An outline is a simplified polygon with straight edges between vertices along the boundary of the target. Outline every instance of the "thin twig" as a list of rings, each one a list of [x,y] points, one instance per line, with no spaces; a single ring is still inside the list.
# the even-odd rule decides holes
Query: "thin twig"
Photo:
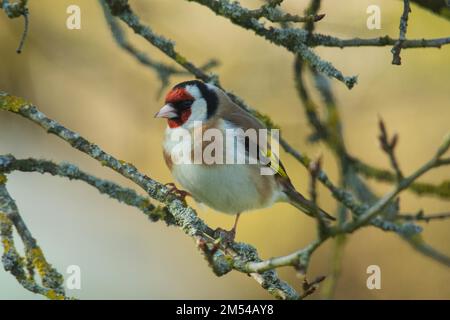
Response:
[[[411,11],[409,0],[403,0],[403,6],[404,6],[402,15],[400,19],[399,31],[400,29],[399,37],[391,51],[393,55],[393,57],[392,64],[397,65],[401,65],[401,59],[400,54],[402,47],[403,44],[406,38],[407,27],[408,25],[408,20],[409,14]]]
[[[450,219],[450,212],[437,213],[425,214],[423,210],[420,210],[418,213],[414,214],[405,214],[407,213],[398,214],[394,217],[397,219],[400,219],[408,221],[421,221],[428,222],[436,220],[439,220]]]
[[[393,138],[389,138],[385,124],[382,118],[380,116],[379,121],[379,126],[380,132],[379,139],[382,150],[388,155],[391,165],[394,170],[396,174],[397,181],[401,181],[403,178],[403,174],[401,170],[395,154],[395,148],[397,145],[398,140],[398,136],[399,135],[395,134],[391,137]]]
[[[27,7],[28,0],[19,0],[18,2],[10,3],[9,4],[9,0],[2,0],[0,4],[2,8],[10,19],[16,18],[22,16],[24,17],[24,28],[18,47],[15,51],[19,54],[21,53],[28,33],[29,27],[29,11]]]

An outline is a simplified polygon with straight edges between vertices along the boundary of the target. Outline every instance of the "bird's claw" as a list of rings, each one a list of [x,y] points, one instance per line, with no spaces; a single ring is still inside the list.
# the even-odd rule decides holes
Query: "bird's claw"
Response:
[[[165,186],[169,189],[169,193],[171,193],[173,194],[185,202],[185,198],[188,196],[192,196],[189,192],[182,190],[178,189],[174,183],[166,183]]]
[[[214,235],[216,239],[218,239],[226,245],[233,243],[236,235],[236,233],[235,229],[232,229],[228,231],[221,228],[217,228],[214,232]]]

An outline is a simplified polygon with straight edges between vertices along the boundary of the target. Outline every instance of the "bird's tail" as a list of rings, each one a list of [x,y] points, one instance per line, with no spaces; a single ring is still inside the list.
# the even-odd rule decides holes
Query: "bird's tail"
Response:
[[[334,221],[336,219],[325,211],[320,208],[316,206],[309,200],[304,197],[298,192],[294,189],[289,188],[284,191],[288,198],[289,203],[308,215],[312,217],[316,217],[317,209],[322,218]]]

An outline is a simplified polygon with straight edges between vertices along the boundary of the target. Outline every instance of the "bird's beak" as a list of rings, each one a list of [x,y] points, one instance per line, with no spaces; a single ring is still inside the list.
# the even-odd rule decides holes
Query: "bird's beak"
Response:
[[[154,117],[157,118],[174,118],[178,117],[178,115],[174,107],[170,104],[166,104],[156,113]]]

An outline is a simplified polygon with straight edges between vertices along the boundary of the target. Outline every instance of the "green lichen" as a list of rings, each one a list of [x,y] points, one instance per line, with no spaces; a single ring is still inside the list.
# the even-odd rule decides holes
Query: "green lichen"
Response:
[[[181,65],[185,65],[188,62],[186,58],[183,56],[177,53],[174,58],[177,63]]]
[[[49,270],[49,266],[43,254],[42,250],[38,247],[32,249],[28,252],[29,256],[29,259],[34,267],[35,267],[41,277],[44,278]]]
[[[443,8],[440,12],[440,15],[450,20],[450,8],[445,8],[447,7]]]
[[[430,184],[426,183],[413,183],[410,187],[411,190],[420,195],[427,194],[433,194],[443,198],[450,198],[450,180],[446,180],[437,185]]]
[[[55,290],[51,289],[46,293],[46,297],[50,299],[51,300],[63,300],[65,299],[64,295],[58,294]]]
[[[0,173],[0,185],[5,184],[7,182],[7,178],[6,175]]]
[[[258,111],[254,110],[252,112],[254,116],[260,120],[267,128],[274,129],[280,129],[280,127],[276,124],[273,121],[269,116]]]
[[[29,102],[22,98],[14,96],[4,93],[0,93],[0,109],[6,110],[7,111],[11,111],[17,113],[19,112],[21,108],[26,107],[30,104]]]

